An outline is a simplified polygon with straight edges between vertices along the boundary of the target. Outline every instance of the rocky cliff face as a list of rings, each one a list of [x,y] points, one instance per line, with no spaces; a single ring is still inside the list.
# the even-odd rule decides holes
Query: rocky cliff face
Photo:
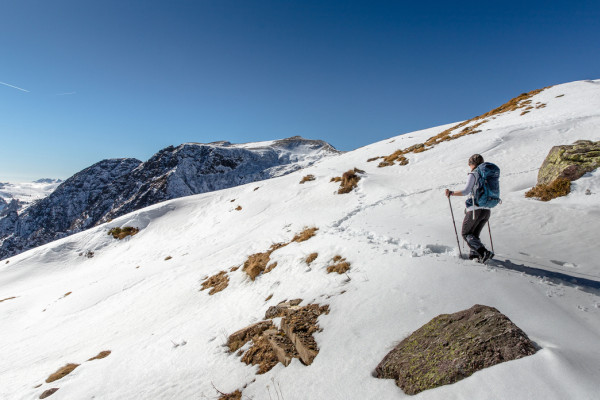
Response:
[[[115,159],[102,161],[78,173],[64,182],[49,196],[35,203],[20,214],[8,206],[4,206],[0,218],[0,260],[32,248],[86,229],[133,211],[165,200],[222,189],[283,175],[307,166],[322,158],[339,153],[334,148],[325,142],[294,137],[271,142],[240,144],[225,142],[207,144],[189,143],[163,149],[145,162],[134,159]]]

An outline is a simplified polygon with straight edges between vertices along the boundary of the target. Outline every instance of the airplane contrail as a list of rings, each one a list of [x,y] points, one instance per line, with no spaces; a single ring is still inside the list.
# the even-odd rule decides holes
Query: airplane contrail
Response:
[[[73,92],[62,93],[56,94],[56,96],[60,96],[73,95],[77,93],[73,91]]]
[[[26,92],[30,93],[29,92],[29,91],[25,89],[23,89],[19,87],[8,84],[9,83],[0,82],[0,84],[10,87]]]

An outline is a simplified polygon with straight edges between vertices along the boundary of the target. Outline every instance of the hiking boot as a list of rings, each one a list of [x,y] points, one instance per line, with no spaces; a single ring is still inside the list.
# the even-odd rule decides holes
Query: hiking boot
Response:
[[[483,254],[479,259],[479,261],[480,263],[484,263],[494,257],[494,252],[488,250],[484,250],[483,253]]]

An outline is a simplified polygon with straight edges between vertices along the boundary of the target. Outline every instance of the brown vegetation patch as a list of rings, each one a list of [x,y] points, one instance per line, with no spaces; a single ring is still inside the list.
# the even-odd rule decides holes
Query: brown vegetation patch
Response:
[[[316,253],[311,253],[310,256],[309,254],[305,260],[305,262],[309,265],[318,257],[318,253],[314,252]]]
[[[243,209],[242,208],[239,204],[235,209],[235,210],[239,211]]]
[[[226,344],[230,351],[230,352],[234,352],[243,346],[255,336],[262,334],[265,330],[270,329],[274,327],[272,321],[261,321],[245,328],[237,331],[230,335]]]
[[[252,254],[248,258],[244,263],[242,270],[247,273],[249,277],[253,280],[262,273],[267,273],[277,266],[277,263],[273,263],[269,265],[271,254],[275,251],[286,246],[292,242],[302,242],[307,240],[314,236],[318,228],[314,227],[306,228],[292,239],[292,241],[285,243],[274,243],[269,250],[264,252]]]
[[[239,390],[234,391],[236,392],[230,393],[229,394],[218,392],[222,395],[217,399],[220,400],[241,400],[242,398],[242,392]]]
[[[316,235],[316,231],[320,229],[316,227],[312,227],[308,228],[309,227],[303,229],[303,231],[293,237],[292,242],[303,242],[310,239],[311,238]]]
[[[342,181],[342,177],[332,177],[330,180],[330,182],[340,182]]]
[[[6,301],[13,299],[15,299],[18,297],[11,297],[7,298],[0,300],[0,303]]]
[[[167,261],[172,259],[172,257],[170,256],[168,256],[163,260]]]
[[[549,201],[555,198],[568,195],[570,193],[571,185],[571,180],[564,178],[558,178],[547,184],[539,184],[534,187],[524,194],[529,198],[537,198],[542,201]]]
[[[110,350],[105,350],[107,351],[102,351],[97,355],[96,356],[89,359],[86,361],[90,361],[97,360],[105,358],[112,353],[111,352]]]
[[[381,157],[372,157],[374,158],[369,158],[367,161],[367,162],[371,162],[375,161]]]
[[[271,370],[279,361],[267,337],[262,335],[253,337],[252,339],[253,345],[243,354],[241,361],[249,365],[258,365],[259,367],[258,374],[263,374]]]
[[[538,109],[545,108],[547,104],[546,103],[542,103],[535,106],[537,107],[534,108]]]
[[[563,97],[564,95],[565,94],[561,94],[561,95],[554,96],[557,98]]]
[[[265,298],[265,302],[268,302],[273,296],[273,294],[269,294],[271,295],[267,296],[267,298]]]
[[[72,294],[71,290],[70,292],[65,293],[63,296],[63,298],[64,298]]]
[[[346,261],[346,259],[339,255],[336,255],[333,259],[333,264],[327,267],[327,272],[329,273],[336,272],[340,274],[347,272],[350,268],[350,263]]]
[[[59,388],[52,388],[43,392],[39,397],[39,399],[44,399],[50,396],[55,393],[55,392],[59,390]]]
[[[400,165],[407,165],[410,161],[404,156],[410,153],[418,153],[426,151],[443,142],[456,139],[468,135],[475,134],[482,131],[476,129],[490,119],[505,112],[513,111],[527,107],[531,107],[531,102],[530,98],[548,88],[548,87],[521,94],[499,107],[479,116],[470,119],[453,126],[445,130],[439,134],[430,138],[423,143],[416,144],[404,149],[400,149],[387,156],[383,156],[383,161],[380,162],[378,166],[383,167],[394,165],[396,162]]]
[[[225,289],[228,285],[229,281],[229,277],[225,271],[220,271],[220,272],[208,278],[202,283],[202,287],[201,291],[210,288],[209,295],[215,294]]]
[[[74,364],[70,363],[62,367],[52,374],[46,379],[46,383],[50,383],[57,380],[61,379],[69,374],[80,365],[78,364]]]
[[[305,176],[304,176],[300,182],[298,183],[303,184],[306,182],[313,181],[316,179],[314,175],[310,174]]]
[[[242,361],[249,365],[259,365],[258,373],[262,374],[268,371],[280,362],[285,366],[289,365],[293,358],[298,358],[306,365],[310,365],[320,350],[311,334],[321,330],[317,324],[317,318],[321,315],[329,312],[329,307],[316,304],[311,304],[304,307],[298,307],[303,299],[280,302],[276,307],[270,307],[266,314],[265,318],[269,319],[278,317],[282,317],[281,330],[276,329],[270,320],[266,320],[250,326],[231,335],[228,340],[228,347],[232,352],[242,347],[248,341],[252,340],[252,345],[242,356]]]
[[[234,266],[230,268],[230,271],[233,272],[238,270],[239,268],[239,266]]]
[[[336,177],[331,180],[336,182],[340,181],[340,187],[338,190],[338,194],[343,194],[351,192],[355,188],[356,188],[359,180],[361,179],[358,173],[363,173],[365,172],[359,169],[355,168],[354,169],[346,171],[339,180]]]
[[[138,233],[139,232],[139,228],[128,226],[122,228],[118,227],[113,228],[108,231],[108,235],[112,235],[114,237],[113,238],[121,240],[128,236],[132,236]]]

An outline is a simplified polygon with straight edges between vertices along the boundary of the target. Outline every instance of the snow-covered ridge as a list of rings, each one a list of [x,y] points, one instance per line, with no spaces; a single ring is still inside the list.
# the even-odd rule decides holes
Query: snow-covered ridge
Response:
[[[11,202],[14,201],[18,202],[18,212],[22,211],[36,201],[47,196],[55,190],[62,181],[59,179],[40,179],[33,182],[20,182],[18,183],[0,182],[0,213],[2,212],[3,208]]]
[[[476,304],[492,306],[504,313],[541,348],[533,355],[485,369],[457,383],[417,394],[417,399],[595,399],[599,391],[600,325],[600,297],[597,293],[488,265],[459,260],[449,206],[443,190],[460,188],[466,180],[468,156],[477,152],[501,167],[501,205],[492,211],[491,226],[496,251],[500,260],[600,279],[597,238],[600,221],[600,175],[597,171],[577,180],[570,195],[545,203],[523,197],[536,182],[538,169],[551,147],[581,139],[600,140],[600,80],[552,86],[532,98],[547,105],[524,115],[517,109],[485,124],[481,132],[438,144],[426,152],[408,154],[409,164],[382,168],[366,160],[426,141],[449,127],[437,127],[403,135],[320,161],[304,170],[260,182],[167,201],[120,216],[106,223],[15,256],[0,264],[0,301],[0,349],[4,362],[0,364],[0,398],[32,400],[51,387],[60,389],[51,398],[154,399],[219,398],[215,388],[227,394],[241,389],[244,399],[275,399],[278,392],[287,400],[324,399],[409,399],[392,381],[375,379],[371,372],[394,345],[437,315],[464,310]],[[329,306],[329,314],[318,317],[319,332],[313,333],[320,351],[309,367],[294,359],[287,368],[280,364],[264,375],[257,375],[257,367],[244,364],[224,347],[228,335],[264,318],[267,309],[286,299],[303,299],[301,306],[316,303]],[[277,249],[269,257],[278,266],[252,280],[239,268],[249,256],[291,239],[306,227],[318,227],[315,237]],[[340,196],[331,178],[355,167],[365,171],[355,190]],[[229,286],[212,296],[201,290],[204,279],[226,270]],[[106,234],[111,227],[138,226],[141,232],[120,242]],[[44,379],[67,363],[82,364],[65,378],[49,384]],[[346,274],[327,274],[326,269],[338,254],[351,264]],[[460,198],[451,198],[455,216],[461,222],[463,206]],[[103,360],[85,361],[105,349],[113,352]],[[319,255],[309,266],[304,260],[312,252]],[[316,180],[298,183],[308,173]]]
[[[294,137],[265,143],[236,145],[224,142],[209,144],[184,144],[165,148],[145,162],[134,159],[104,160],[76,174],[60,185],[53,193],[22,213],[4,206],[6,215],[0,218],[0,259],[80,231],[138,209],[166,200],[225,188],[280,176],[308,166],[323,158],[340,153],[325,142]]]

